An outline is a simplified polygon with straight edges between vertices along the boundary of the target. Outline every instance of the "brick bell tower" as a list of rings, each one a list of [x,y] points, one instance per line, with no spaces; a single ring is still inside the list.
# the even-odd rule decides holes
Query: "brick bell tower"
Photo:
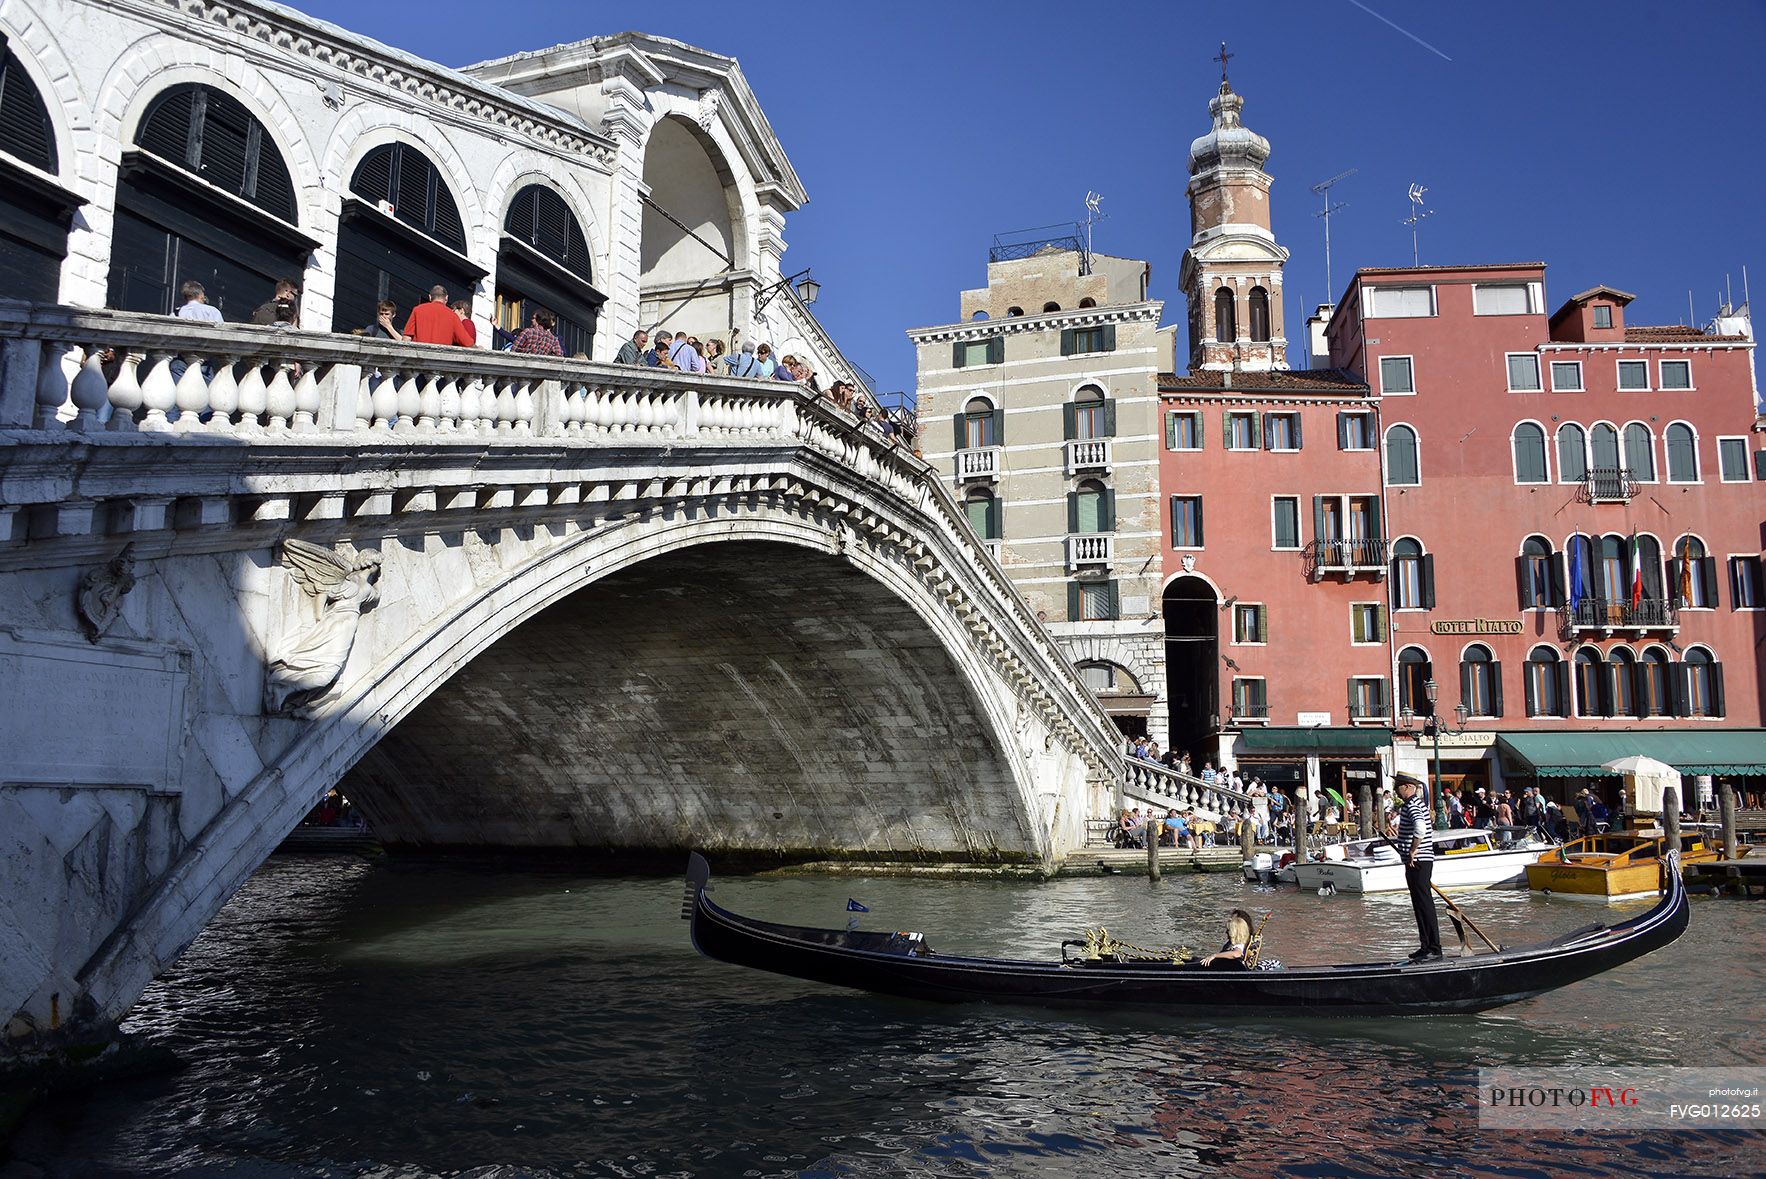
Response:
[[[1191,209],[1192,241],[1183,258],[1180,283],[1188,302],[1191,371],[1288,369],[1283,311],[1283,268],[1288,252],[1278,244],[1272,232],[1269,196],[1272,180],[1263,167],[1271,152],[1269,141],[1240,124],[1243,99],[1231,89],[1225,67],[1231,55],[1221,46],[1222,81],[1209,107],[1213,128],[1191,144],[1187,193]]]

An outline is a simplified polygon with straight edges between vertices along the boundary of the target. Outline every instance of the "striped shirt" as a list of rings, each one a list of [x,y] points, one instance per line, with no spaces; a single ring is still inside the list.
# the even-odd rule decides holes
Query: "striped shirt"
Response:
[[[1414,849],[1417,862],[1433,861],[1434,852],[1432,819],[1424,793],[1419,789],[1402,807],[1398,820],[1398,851],[1408,862]]]

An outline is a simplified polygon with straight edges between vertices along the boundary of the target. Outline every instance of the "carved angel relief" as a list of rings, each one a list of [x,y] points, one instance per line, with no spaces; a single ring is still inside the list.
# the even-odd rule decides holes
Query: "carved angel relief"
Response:
[[[379,603],[380,595],[377,583],[383,561],[376,549],[357,550],[346,542],[333,551],[292,537],[283,543],[282,562],[305,592],[320,603],[318,622],[295,636],[291,647],[271,662],[266,688],[266,711],[272,714],[294,714],[321,698],[338,679],[350,654],[362,615]]]
[[[81,626],[89,642],[96,643],[120,614],[123,599],[135,585],[133,553],[134,546],[133,542],[127,544],[102,568],[90,570],[81,578],[76,597],[76,606]]]

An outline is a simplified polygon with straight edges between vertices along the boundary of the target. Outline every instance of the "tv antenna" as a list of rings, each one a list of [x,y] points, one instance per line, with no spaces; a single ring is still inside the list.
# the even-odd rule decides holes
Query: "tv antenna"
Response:
[[[1085,199],[1087,214],[1083,223],[1084,231],[1084,256],[1082,262],[1082,273],[1087,274],[1091,273],[1091,261],[1093,240],[1092,233],[1095,222],[1104,219],[1107,215],[1101,213],[1101,202],[1104,196],[1088,189]]]
[[[1334,286],[1332,282],[1331,249],[1329,226],[1330,217],[1332,213],[1347,207],[1346,202],[1332,203],[1329,191],[1333,186],[1357,173],[1358,169],[1352,168],[1325,181],[1311,186],[1311,190],[1323,198],[1323,209],[1313,215],[1324,219],[1324,228],[1327,300],[1334,298]]]
[[[1420,252],[1417,227],[1421,221],[1434,214],[1434,210],[1424,208],[1424,196],[1429,189],[1419,183],[1411,183],[1407,194],[1412,207],[1411,215],[1400,223],[1411,226],[1413,241],[1413,265],[1420,265]]]

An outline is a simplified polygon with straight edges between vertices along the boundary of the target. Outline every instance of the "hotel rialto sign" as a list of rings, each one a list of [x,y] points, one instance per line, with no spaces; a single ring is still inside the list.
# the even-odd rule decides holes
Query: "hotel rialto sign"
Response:
[[[1430,623],[1431,632],[1438,635],[1518,635],[1524,632],[1521,620],[1476,618],[1460,620],[1435,620]]]

